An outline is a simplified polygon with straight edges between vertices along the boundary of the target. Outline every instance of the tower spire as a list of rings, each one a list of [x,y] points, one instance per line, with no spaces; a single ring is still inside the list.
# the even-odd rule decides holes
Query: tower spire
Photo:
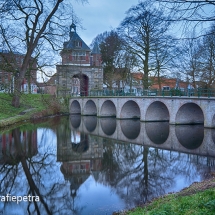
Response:
[[[70,26],[70,31],[71,33],[73,28],[75,33],[76,31],[76,26],[72,21],[72,24]]]

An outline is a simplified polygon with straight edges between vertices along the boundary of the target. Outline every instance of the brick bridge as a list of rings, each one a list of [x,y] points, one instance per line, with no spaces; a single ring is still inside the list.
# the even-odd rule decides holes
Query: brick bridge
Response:
[[[115,117],[118,119],[132,119],[137,118],[144,122],[152,122],[167,121],[171,124],[204,124],[204,127],[209,128],[215,128],[215,98],[182,97],[75,97],[70,99],[69,106],[71,114],[80,114],[85,116],[110,117]]]

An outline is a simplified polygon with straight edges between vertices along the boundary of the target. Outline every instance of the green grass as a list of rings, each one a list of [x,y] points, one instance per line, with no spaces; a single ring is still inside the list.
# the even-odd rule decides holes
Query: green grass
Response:
[[[12,106],[12,95],[8,94],[0,93],[0,127],[4,127],[15,123],[25,121],[31,118],[40,118],[44,116],[51,115],[64,112],[68,112],[68,105],[65,99],[63,103],[61,102],[57,99],[50,95],[38,94],[22,94],[20,100],[20,107],[16,108]]]
[[[13,107],[12,104],[12,95],[3,93],[0,93],[0,120],[3,119],[9,118],[10,117],[15,116],[21,112],[27,109],[32,108],[36,108],[41,109],[45,107],[43,103],[42,101],[41,103],[41,95],[22,95],[20,101],[20,107],[18,108]]]
[[[153,201],[153,202],[148,205],[144,207],[139,207],[133,210],[126,213],[128,215],[214,215],[215,213],[215,188],[211,189],[210,189],[196,193],[196,194],[185,196],[179,196],[176,194],[171,194]]]

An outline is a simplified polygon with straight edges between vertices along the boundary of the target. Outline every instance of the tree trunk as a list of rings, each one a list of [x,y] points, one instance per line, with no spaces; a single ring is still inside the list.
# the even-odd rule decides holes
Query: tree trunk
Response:
[[[148,88],[148,71],[146,70],[144,70],[144,75],[142,80],[143,82],[143,86],[146,91]]]
[[[31,94],[31,75],[29,70],[28,73],[28,92],[26,93]]]
[[[21,89],[21,78],[19,77],[15,77],[14,82],[14,89],[12,102],[12,106],[16,107],[16,108],[20,107],[20,103]]]

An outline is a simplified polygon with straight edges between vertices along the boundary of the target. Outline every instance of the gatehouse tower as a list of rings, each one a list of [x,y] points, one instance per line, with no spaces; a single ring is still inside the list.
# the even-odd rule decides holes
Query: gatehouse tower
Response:
[[[101,63],[101,55],[99,49],[98,44],[95,44],[92,50],[91,50],[76,32],[76,26],[73,22],[70,28],[69,37],[69,41],[64,42],[62,51],[60,53],[62,59],[61,64],[56,66],[57,74],[57,92],[58,96],[67,96],[71,95],[76,96],[87,96],[91,90],[102,90],[103,80],[103,71]]]

